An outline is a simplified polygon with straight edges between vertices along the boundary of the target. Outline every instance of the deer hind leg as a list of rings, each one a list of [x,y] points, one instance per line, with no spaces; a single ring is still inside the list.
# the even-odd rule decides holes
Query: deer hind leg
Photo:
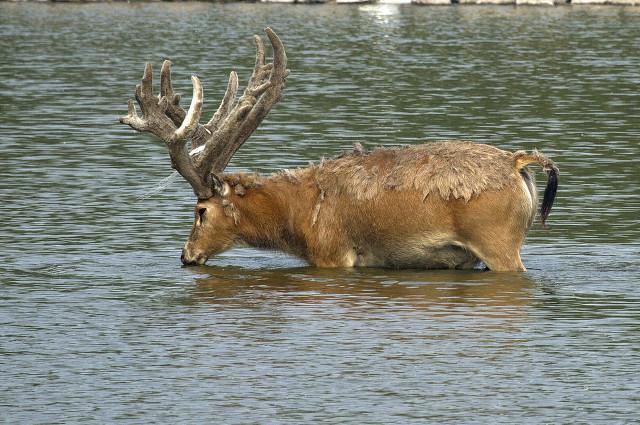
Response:
[[[507,238],[493,238],[487,237],[476,241],[467,245],[473,253],[492,271],[527,271],[521,260],[520,253],[520,242]]]
[[[490,192],[485,192],[475,200],[463,206],[462,214],[458,214],[458,237],[491,271],[526,271],[520,257],[520,248],[524,241],[535,206],[534,201],[525,183],[520,178],[519,185],[511,185],[500,191]]]

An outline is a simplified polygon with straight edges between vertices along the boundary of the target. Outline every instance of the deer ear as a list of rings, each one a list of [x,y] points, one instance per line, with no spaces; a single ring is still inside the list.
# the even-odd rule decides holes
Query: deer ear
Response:
[[[214,194],[224,197],[230,193],[231,189],[228,183],[225,182],[214,173],[211,173],[210,176],[211,185],[214,192]]]

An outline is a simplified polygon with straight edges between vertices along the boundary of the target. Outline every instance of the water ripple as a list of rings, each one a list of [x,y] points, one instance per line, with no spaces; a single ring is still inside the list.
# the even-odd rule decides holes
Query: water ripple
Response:
[[[398,7],[389,5],[297,7],[274,5],[189,3],[135,4],[1,4],[0,133],[1,246],[0,349],[2,419],[11,423],[93,422],[354,423],[472,422],[511,423],[634,422],[638,411],[637,393],[640,244],[638,147],[640,112],[640,15],[635,8]],[[288,255],[242,248],[219,256],[204,267],[180,269],[179,251],[191,225],[193,200],[187,184],[180,180],[147,199],[139,199],[172,171],[162,143],[117,124],[147,61],[173,60],[175,88],[189,97],[189,74],[199,74],[205,85],[205,115],[212,114],[232,68],[246,81],[252,69],[251,34],[270,24],[285,41],[292,71],[284,98],[233,160],[230,169],[266,172],[303,165],[361,142],[367,147],[453,138],[469,139],[511,149],[540,149],[557,161],[561,171],[560,190],[546,231],[536,223],[522,252],[529,271],[523,274],[373,270],[317,270]]]

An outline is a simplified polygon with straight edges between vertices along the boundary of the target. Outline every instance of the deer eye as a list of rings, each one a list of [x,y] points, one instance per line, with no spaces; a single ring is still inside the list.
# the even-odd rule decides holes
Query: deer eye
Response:
[[[198,208],[198,214],[200,223],[201,225],[204,221],[204,217],[206,210],[206,208],[200,208],[199,210]]]

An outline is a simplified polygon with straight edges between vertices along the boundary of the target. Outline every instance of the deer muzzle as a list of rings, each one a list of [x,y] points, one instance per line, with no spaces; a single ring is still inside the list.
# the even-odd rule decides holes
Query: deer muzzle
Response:
[[[187,246],[185,246],[182,251],[181,257],[181,261],[185,266],[200,265],[204,265],[208,258],[205,254],[201,253],[193,253],[189,250]]]

